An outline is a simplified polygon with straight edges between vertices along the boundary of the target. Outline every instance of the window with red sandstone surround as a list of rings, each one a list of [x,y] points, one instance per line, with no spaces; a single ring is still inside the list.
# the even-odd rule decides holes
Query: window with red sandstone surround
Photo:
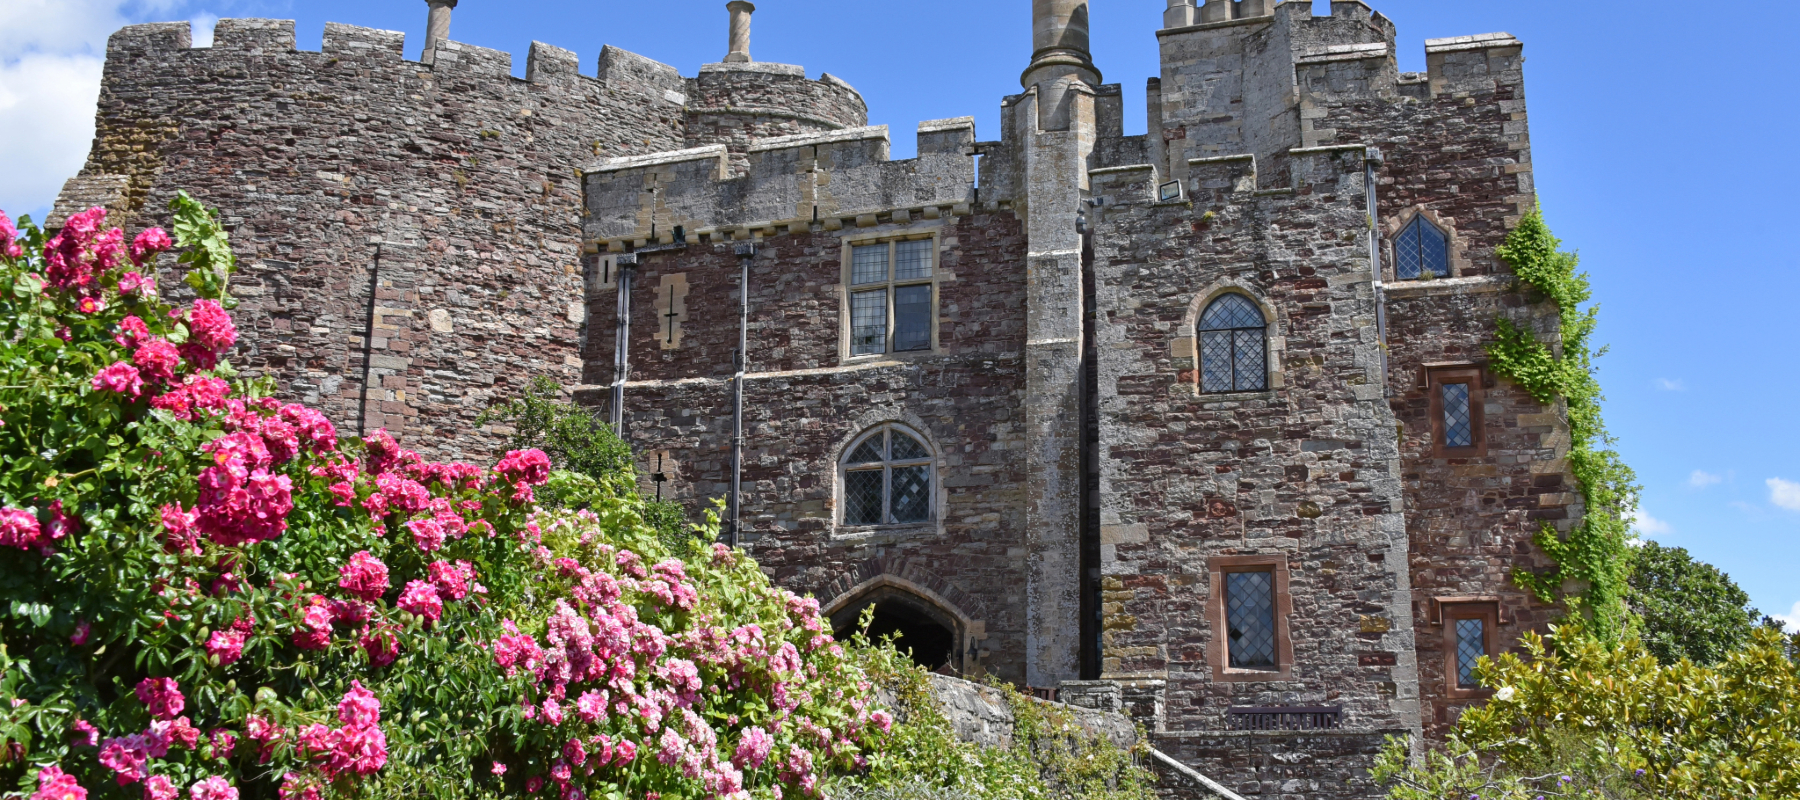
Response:
[[[1492,690],[1481,686],[1473,671],[1480,657],[1494,658],[1497,654],[1498,604],[1492,601],[1440,602],[1440,620],[1444,631],[1445,673],[1447,695],[1452,698],[1488,697]]]
[[[1208,654],[1215,681],[1270,681],[1291,679],[1293,658],[1289,622],[1292,611],[1286,556],[1274,555],[1221,556],[1208,559],[1209,580],[1208,621],[1213,634]]]
[[[1484,370],[1478,366],[1435,367],[1428,370],[1429,411],[1431,419],[1434,458],[1478,457],[1486,455]]]

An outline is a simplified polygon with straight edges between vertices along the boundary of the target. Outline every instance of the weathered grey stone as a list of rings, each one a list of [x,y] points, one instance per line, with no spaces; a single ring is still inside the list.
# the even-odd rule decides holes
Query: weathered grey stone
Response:
[[[521,82],[507,53],[452,42],[435,17],[455,2],[434,0],[428,65],[407,60],[401,34],[328,24],[321,53],[297,51],[289,21],[222,20],[213,49],[192,52],[186,23],[127,27],[111,37],[94,149],[52,219],[98,203],[135,228],[155,223],[177,188],[222,208],[242,258],[239,365],[331,415],[348,434],[388,427],[434,457],[488,459],[509,430],[476,430],[479,410],[543,375],[574,387],[577,402],[604,407],[615,377],[624,384],[623,432],[644,458],[645,490],[697,505],[728,491],[740,246],[751,245],[741,541],[781,585],[817,596],[837,623],[880,598],[901,599],[949,635],[949,668],[1062,692],[1073,704],[1127,712],[1165,753],[1223,785],[1169,781],[1171,796],[1373,797],[1366,770],[1386,734],[1440,734],[1478,694],[1452,685],[1442,603],[1490,603],[1505,647],[1559,613],[1510,583],[1511,570],[1549,567],[1531,539],[1543,524],[1567,530],[1583,512],[1569,472],[1567,414],[1484,371],[1498,317],[1551,338],[1559,322],[1553,305],[1519,292],[1495,249],[1534,201],[1521,43],[1506,33],[1428,41],[1426,74],[1396,72],[1393,22],[1356,1],[1315,17],[1310,4],[1171,0],[1158,33],[1161,73],[1147,82],[1149,134],[1124,137],[1122,92],[1091,63],[1081,0],[1037,0],[1024,91],[1004,99],[998,138],[980,142],[968,117],[919,124],[917,158],[892,161],[887,126],[868,126],[864,99],[842,79],[748,59],[748,3],[732,3],[731,54],[693,76],[608,45],[588,79],[570,51],[534,43]],[[893,239],[933,242],[929,349],[851,356],[849,247]],[[893,526],[846,524],[841,460],[866,430],[904,424],[930,450],[929,520]],[[1267,389],[1203,394],[1197,317],[1221,291],[1248,296],[1266,319]],[[1227,670],[1219,570],[1247,559],[1280,567],[1280,669]],[[1429,374],[1464,369],[1483,378],[1484,450],[1446,455],[1435,438]],[[1011,726],[997,693],[944,678],[934,684],[966,736],[1002,742]],[[1392,248],[1403,227],[1421,217],[1447,234],[1446,275],[1399,283]],[[1337,708],[1335,729],[1233,731],[1234,708]],[[632,373],[614,376],[620,256],[637,260],[625,343]],[[1098,714],[1093,729],[1124,736],[1117,715]]]

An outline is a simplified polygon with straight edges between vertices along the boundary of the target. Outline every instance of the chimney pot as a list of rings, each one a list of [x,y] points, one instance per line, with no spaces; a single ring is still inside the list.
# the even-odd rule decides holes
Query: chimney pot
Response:
[[[458,0],[426,0],[429,8],[425,45],[421,60],[426,64],[434,63],[434,53],[440,44],[449,40],[452,10],[458,5]]]
[[[726,5],[730,15],[729,40],[729,51],[723,62],[728,63],[748,63],[752,61],[749,50],[751,17],[755,9],[754,4],[745,0],[734,0]]]

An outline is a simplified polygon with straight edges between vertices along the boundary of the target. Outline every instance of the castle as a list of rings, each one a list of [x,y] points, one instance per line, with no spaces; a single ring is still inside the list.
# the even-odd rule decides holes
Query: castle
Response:
[[[1386,734],[1441,735],[1460,709],[1485,697],[1467,670],[1558,613],[1509,581],[1510,571],[1550,566],[1530,540],[1544,520],[1566,530],[1582,513],[1567,467],[1567,414],[1492,374],[1483,355],[1499,317],[1553,339],[1556,308],[1519,290],[1494,249],[1535,202],[1519,41],[1503,33],[1427,41],[1427,73],[1397,72],[1394,23],[1357,0],[1315,17],[1311,0],[1172,0],[1156,32],[1162,74],[1147,81],[1148,135],[1124,136],[1122,93],[1090,59],[1085,0],[1032,0],[1033,51],[995,139],[980,139],[970,117],[920,123],[916,159],[890,160],[890,135],[843,79],[750,58],[750,2],[730,2],[729,55],[692,76],[609,45],[589,78],[569,51],[534,43],[522,81],[507,54],[450,40],[451,0],[428,0],[431,25],[420,61],[408,60],[402,34],[328,24],[321,52],[297,51],[292,21],[220,20],[211,49],[192,49],[187,23],[128,26],[110,39],[94,149],[50,220],[96,203],[135,225],[152,224],[177,188],[224,210],[244,267],[234,285],[246,334],[234,361],[358,433],[384,428],[441,457],[488,458],[507,432],[474,424],[482,408],[547,375],[615,423],[642,456],[646,491],[694,503],[731,496],[730,535],[788,587],[816,595],[841,627],[868,607],[929,666],[992,675],[1135,715],[1159,749],[1244,794],[1315,798],[1372,796],[1364,770]]]

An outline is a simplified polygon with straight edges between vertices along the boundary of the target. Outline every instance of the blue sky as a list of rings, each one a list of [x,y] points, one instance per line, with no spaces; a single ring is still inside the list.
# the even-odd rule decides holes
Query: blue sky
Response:
[[[1800,89],[1789,79],[1792,44],[1773,4],[1738,5],[1730,13],[1670,0],[1613,4],[1533,1],[1376,0],[1373,5],[1399,24],[1401,69],[1423,70],[1423,39],[1506,30],[1524,40],[1537,183],[1553,229],[1582,256],[1603,308],[1598,338],[1611,349],[1601,361],[1609,424],[1645,486],[1641,532],[1724,568],[1751,594],[1757,607],[1800,624],[1800,433],[1782,409],[1795,409],[1800,258],[1789,239],[1799,212]],[[105,35],[129,22],[194,19],[201,34],[218,17],[262,16],[297,19],[301,48],[317,49],[326,20],[406,31],[415,58],[427,16],[423,0],[4,0],[0,13],[0,209],[42,217],[62,181],[79,169],[87,150]],[[998,99],[1013,91],[1030,51],[1027,0],[872,2],[765,0],[756,15],[751,51],[758,60],[796,63],[843,77],[865,94],[873,122],[892,125],[896,156],[911,155],[913,127],[922,120],[973,114],[982,138],[997,137]],[[455,13],[453,39],[514,52],[516,73],[533,38],[576,51],[590,75],[602,44],[619,46],[674,65],[689,75],[727,50],[724,0],[663,0],[659,2],[464,0]],[[1166,0],[1093,0],[1094,57],[1109,81],[1125,85],[1127,133],[1143,133],[1143,81],[1158,72],[1154,35]]]

